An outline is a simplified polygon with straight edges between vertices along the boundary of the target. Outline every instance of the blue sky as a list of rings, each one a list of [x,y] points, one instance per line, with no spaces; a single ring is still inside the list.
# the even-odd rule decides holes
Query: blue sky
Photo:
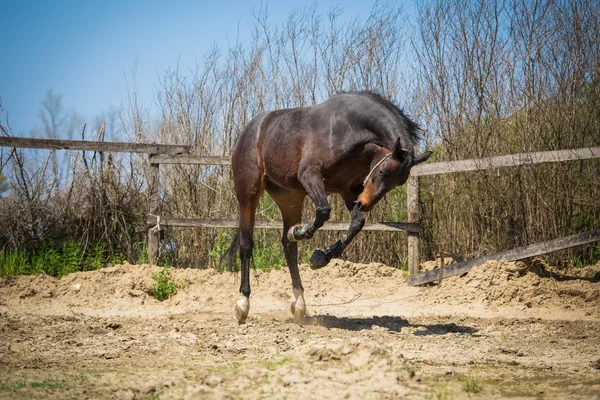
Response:
[[[204,1],[178,0],[106,0],[102,1],[78,0],[33,1],[28,0],[2,1],[0,20],[0,36],[2,44],[2,60],[0,64],[0,95],[15,135],[30,136],[31,129],[41,125],[38,116],[41,102],[49,90],[62,96],[63,108],[77,112],[88,123],[114,106],[119,106],[127,94],[127,78],[131,82],[132,70],[137,66],[137,86],[142,104],[150,104],[154,99],[160,76],[164,70],[179,63],[183,71],[202,64],[203,58],[216,43],[226,50],[228,40],[234,41],[238,33],[243,40],[253,21],[252,10],[258,11],[266,3],[271,11],[271,22],[276,25],[293,9],[311,5],[312,1],[295,0],[287,1],[242,0]],[[318,0],[319,9],[327,10],[336,5],[343,7],[345,16],[368,15],[375,0]]]

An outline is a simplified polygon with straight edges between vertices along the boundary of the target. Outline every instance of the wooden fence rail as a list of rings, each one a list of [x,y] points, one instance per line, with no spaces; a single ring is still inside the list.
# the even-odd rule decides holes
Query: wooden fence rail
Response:
[[[566,161],[581,160],[596,158],[600,158],[600,147],[590,147],[586,148],[552,151],[525,153],[518,153],[509,155],[489,157],[478,159],[472,159],[422,164],[414,167],[411,171],[411,176],[421,176],[471,171],[514,166]],[[231,157],[227,156],[200,156],[187,154],[173,155],[160,154],[162,155],[150,155],[150,162],[160,164],[182,164],[205,165],[231,165]]]
[[[180,155],[152,154],[150,154],[150,162],[157,164],[179,164],[202,165],[231,165],[231,157],[227,156],[201,156],[185,154]]]
[[[238,227],[235,219],[212,219],[161,217],[157,219],[159,204],[159,164],[223,165],[231,165],[231,158],[227,156],[204,156],[190,155],[190,146],[120,142],[105,142],[55,139],[42,139],[7,137],[0,137],[0,146],[9,147],[27,148],[142,153],[148,154],[150,163],[149,182],[148,248],[151,262],[155,261],[158,250],[158,232],[157,225],[179,227],[197,227],[230,228]],[[407,183],[407,205],[408,223],[390,222],[367,223],[363,229],[381,231],[403,231],[408,233],[408,263],[410,276],[418,273],[419,253],[420,212],[419,207],[419,177],[428,175],[461,172],[522,165],[600,158],[600,147],[585,148],[565,150],[514,154],[476,159],[424,164],[414,167]],[[281,221],[256,221],[256,228],[273,229],[281,229]],[[331,230],[347,230],[348,222],[331,222],[327,223],[322,229]]]
[[[433,270],[410,276],[407,281],[409,285],[414,286],[425,284],[440,280],[445,278],[464,274],[468,272],[474,267],[490,260],[514,261],[532,257],[573,247],[600,241],[600,229],[556,239],[540,243],[533,244],[526,246],[457,263]]]
[[[553,151],[525,153],[518,153],[509,155],[489,157],[478,159],[472,159],[417,165],[411,171],[411,176],[420,176],[490,169],[504,167],[535,164],[551,162],[557,162],[600,158],[600,147],[589,147],[587,148]]]
[[[91,151],[114,152],[139,153],[169,155],[173,155],[189,153],[191,147],[180,145],[152,144],[124,142],[87,141],[81,140],[45,139],[0,136],[0,146],[18,148],[52,149],[59,150],[78,150]]]
[[[156,215],[149,215],[147,220],[148,226],[156,226],[158,223],[160,226],[181,227],[223,228],[238,228],[238,219],[190,218],[160,217],[159,221]],[[417,234],[420,232],[420,225],[413,223],[385,222],[366,222],[362,230],[371,231],[407,232]],[[255,223],[255,229],[283,229],[283,220],[257,220]],[[348,229],[350,222],[343,222],[327,221],[320,229],[332,231],[345,231]]]

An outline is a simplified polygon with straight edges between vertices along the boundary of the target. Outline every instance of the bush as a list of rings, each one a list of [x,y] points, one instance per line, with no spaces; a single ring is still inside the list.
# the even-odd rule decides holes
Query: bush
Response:
[[[156,282],[151,288],[151,295],[160,301],[163,301],[167,299],[176,295],[181,287],[181,285],[177,284],[171,279],[169,271],[169,267],[163,267],[160,272],[152,273],[152,277]]]
[[[106,246],[102,243],[97,243],[95,247],[85,249],[85,247],[80,241],[72,240],[60,245],[58,245],[51,241],[44,243],[39,249],[34,251],[16,250],[4,250],[0,251],[0,276],[28,275],[44,273],[51,276],[60,277],[72,272],[81,271],[97,270],[107,263],[119,263],[120,259],[115,257],[108,259],[106,256]]]

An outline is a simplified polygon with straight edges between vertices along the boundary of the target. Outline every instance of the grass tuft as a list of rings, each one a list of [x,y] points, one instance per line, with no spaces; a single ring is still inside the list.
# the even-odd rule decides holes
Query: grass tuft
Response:
[[[468,393],[479,393],[482,389],[482,388],[481,384],[477,381],[475,377],[468,375],[467,375],[465,379],[465,381],[464,390]]]

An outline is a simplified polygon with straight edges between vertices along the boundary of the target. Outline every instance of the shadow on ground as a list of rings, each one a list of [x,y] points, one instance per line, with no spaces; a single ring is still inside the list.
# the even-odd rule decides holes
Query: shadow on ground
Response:
[[[412,333],[417,336],[438,335],[442,335],[450,333],[458,333],[472,335],[479,331],[478,329],[468,326],[462,326],[454,323],[440,324],[412,324],[407,320],[397,316],[350,317],[340,317],[329,315],[313,315],[315,316],[306,317],[301,321],[290,320],[301,325],[316,325],[331,328],[343,329],[353,331],[371,330],[374,326],[387,329],[394,332],[400,332],[402,328],[425,328],[425,330],[419,329]]]

